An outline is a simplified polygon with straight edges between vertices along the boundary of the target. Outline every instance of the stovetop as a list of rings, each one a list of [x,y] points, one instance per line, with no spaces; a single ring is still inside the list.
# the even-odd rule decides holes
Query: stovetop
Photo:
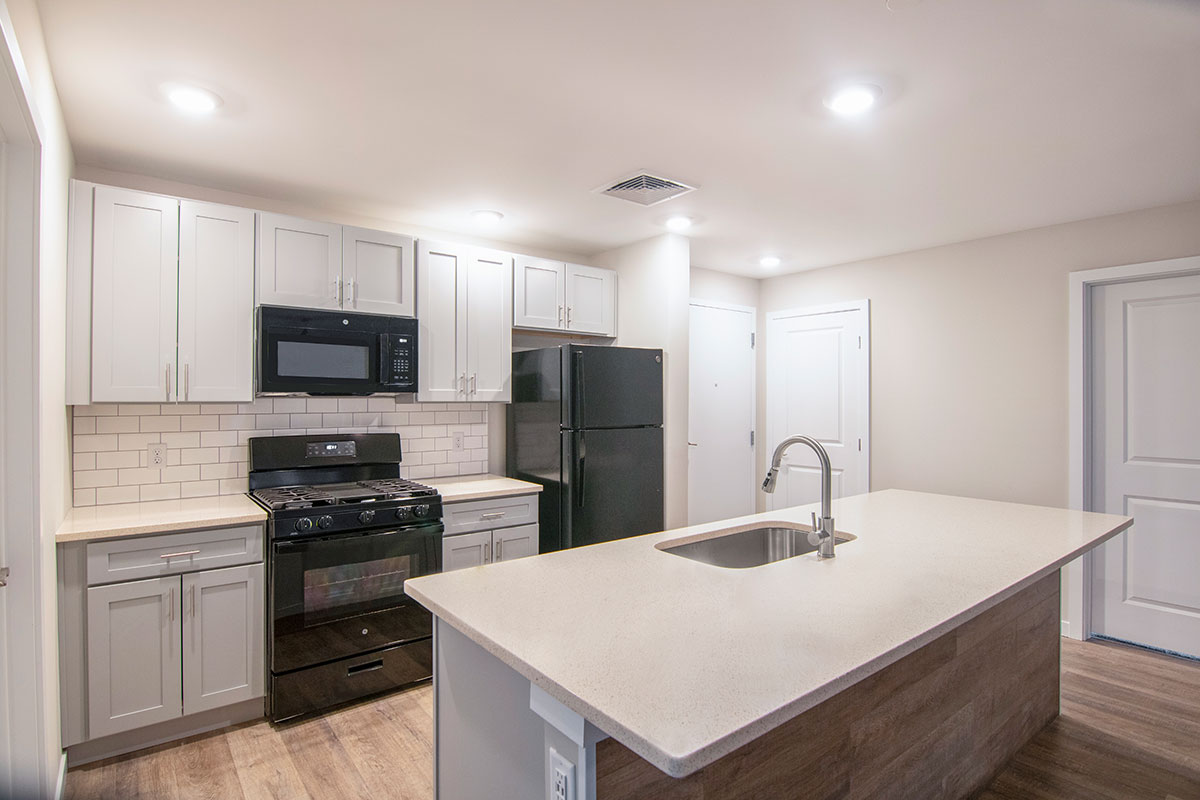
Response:
[[[437,489],[399,477],[351,482],[310,485],[286,486],[253,490],[249,494],[271,512],[329,506],[363,504],[391,500],[410,500],[420,498],[434,498],[438,496]]]

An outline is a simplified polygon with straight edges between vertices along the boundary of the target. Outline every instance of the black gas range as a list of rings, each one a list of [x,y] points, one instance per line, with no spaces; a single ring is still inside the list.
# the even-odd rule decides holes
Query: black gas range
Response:
[[[269,716],[274,723],[432,677],[432,617],[403,592],[406,579],[441,571],[442,499],[435,489],[400,477],[401,444],[397,434],[259,437],[250,440],[249,496],[268,511],[268,581],[269,591],[268,682]]]

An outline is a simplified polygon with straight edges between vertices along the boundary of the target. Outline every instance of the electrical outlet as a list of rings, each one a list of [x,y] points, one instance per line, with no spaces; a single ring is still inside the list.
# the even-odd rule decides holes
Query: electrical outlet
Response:
[[[554,748],[550,748],[551,786],[550,800],[575,800],[575,765],[558,753]]]
[[[167,455],[167,445],[160,443],[150,443],[147,448],[148,459],[147,460],[148,467],[154,469],[161,469],[165,467]]]
[[[463,451],[465,446],[464,441],[464,433],[460,432],[456,432],[452,434],[452,451]]]

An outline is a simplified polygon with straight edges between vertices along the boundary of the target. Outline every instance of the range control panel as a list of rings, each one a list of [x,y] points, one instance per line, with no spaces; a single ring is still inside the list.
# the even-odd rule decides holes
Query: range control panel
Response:
[[[355,457],[357,453],[355,440],[347,441],[307,443],[306,458],[323,457]]]

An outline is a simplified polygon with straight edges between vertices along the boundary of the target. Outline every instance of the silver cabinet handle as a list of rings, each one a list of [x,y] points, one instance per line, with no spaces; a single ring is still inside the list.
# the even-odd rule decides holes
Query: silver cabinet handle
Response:
[[[458,382],[459,386],[458,393],[467,394],[466,385],[467,377],[465,372],[459,378]]]
[[[161,559],[169,559],[177,557],[189,556],[201,553],[201,549],[194,549],[196,550],[182,551],[173,553],[163,554],[158,557]]]
[[[503,560],[502,555],[502,540],[497,540],[495,543],[495,561],[499,562]]]
[[[484,563],[491,563],[491,546],[490,542],[487,544],[485,544],[484,551]]]
[[[341,303],[341,279],[339,278],[332,282],[333,291],[332,292],[332,298],[340,307]]]
[[[185,401],[189,398],[190,392],[189,364],[185,362],[184,369],[184,387]]]
[[[168,362],[165,369],[166,395],[165,400],[170,403],[171,395],[171,364]]]
[[[563,323],[564,308],[561,304],[558,307],[558,315],[557,320],[560,325]]]
[[[358,284],[356,280],[350,279],[348,282],[348,292],[350,301],[355,308],[357,307],[358,293]]]
[[[503,518],[505,516],[505,512],[494,512],[490,513],[481,514],[480,517],[481,520],[494,520]]]
[[[571,324],[572,311],[572,307],[568,306],[567,309],[566,316],[567,326],[569,327]]]
[[[477,373],[472,373],[470,377],[470,390],[469,394],[472,395],[476,393],[477,377]]]

